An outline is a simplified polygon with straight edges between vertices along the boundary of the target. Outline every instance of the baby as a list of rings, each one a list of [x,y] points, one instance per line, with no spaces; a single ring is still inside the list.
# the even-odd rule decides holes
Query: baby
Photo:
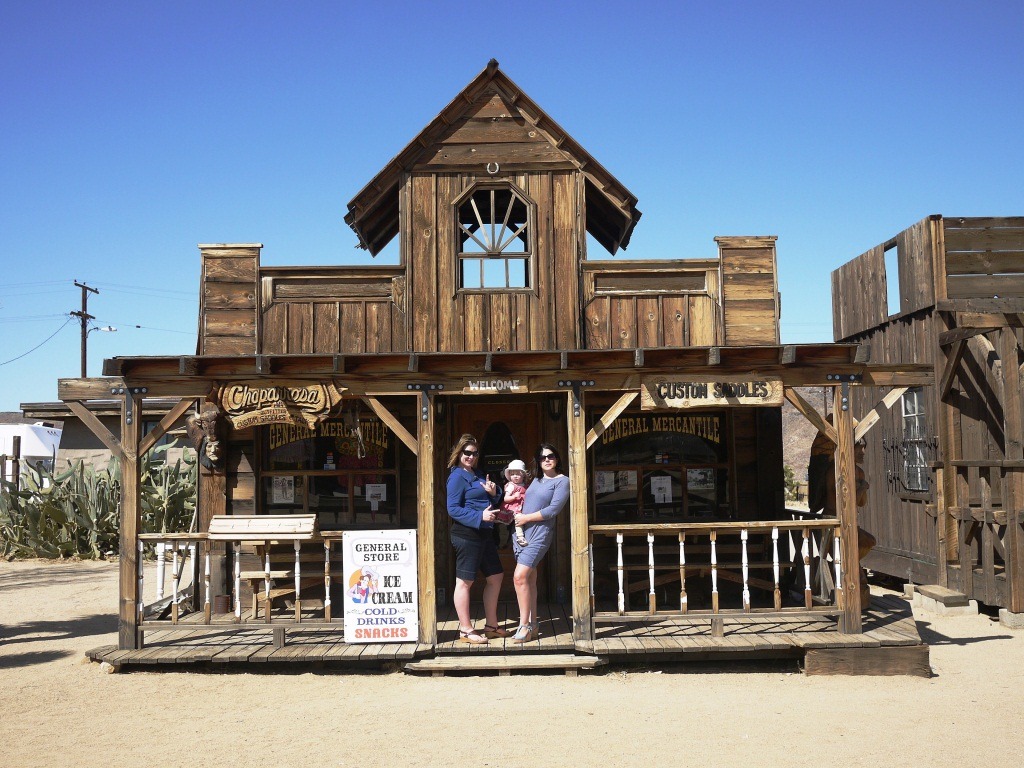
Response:
[[[501,522],[509,523],[513,521],[514,515],[522,511],[523,503],[526,491],[525,484],[529,475],[523,460],[513,460],[503,472],[507,482],[504,488],[504,496],[498,518]],[[521,546],[525,546],[527,542],[522,526],[515,526],[515,534],[517,543]]]

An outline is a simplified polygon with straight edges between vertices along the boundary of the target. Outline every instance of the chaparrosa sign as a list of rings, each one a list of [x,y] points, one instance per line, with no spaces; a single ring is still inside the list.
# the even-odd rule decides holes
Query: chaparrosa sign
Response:
[[[740,406],[781,406],[784,398],[782,380],[774,377],[714,377],[659,376],[655,377],[644,377],[641,381],[640,393],[642,410]]]
[[[255,426],[283,423],[290,424],[304,423],[311,429],[328,416],[334,406],[342,399],[338,389],[332,382],[300,385],[265,385],[242,382],[232,382],[221,386],[216,390],[215,399],[236,430]]]

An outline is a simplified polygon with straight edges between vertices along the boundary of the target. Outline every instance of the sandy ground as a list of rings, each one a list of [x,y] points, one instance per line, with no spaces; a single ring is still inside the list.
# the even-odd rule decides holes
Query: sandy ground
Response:
[[[138,766],[145,765],[334,766],[657,766],[664,765],[715,766],[1017,766],[1024,757],[1024,632],[1009,632],[988,616],[945,618],[923,613],[916,618],[923,638],[932,645],[933,678],[804,677],[793,663],[672,666],[663,670],[614,670],[572,678],[550,675],[421,678],[400,674],[145,672],[106,674],[82,656],[87,649],[116,641],[116,564],[43,562],[0,563],[0,766]]]

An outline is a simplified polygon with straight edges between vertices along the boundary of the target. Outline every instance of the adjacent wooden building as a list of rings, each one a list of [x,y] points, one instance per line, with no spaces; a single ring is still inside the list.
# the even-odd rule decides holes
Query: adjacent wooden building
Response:
[[[840,267],[832,276],[835,340],[862,345],[873,362],[933,366],[935,385],[910,387],[890,394],[880,427],[868,435],[866,469],[871,486],[868,504],[861,511],[862,525],[876,535],[879,543],[866,561],[870,568],[920,584],[938,584],[1014,614],[1024,613],[1024,533],[1021,529],[1024,489],[1021,344],[1024,313],[1024,217],[967,218],[932,215]],[[854,405],[861,408],[881,397],[881,393],[865,387],[855,392]]]
[[[352,199],[345,219],[372,256],[397,236],[401,258],[396,266],[263,267],[258,244],[203,244],[197,355],[107,359],[103,379],[61,381],[62,400],[121,397],[123,428],[119,445],[126,473],[119,647],[94,653],[117,664],[182,659],[372,661],[384,658],[445,668],[470,650],[496,669],[510,665],[502,642],[475,649],[456,642],[449,602],[454,572],[444,500],[447,455],[457,436],[468,431],[480,439],[483,470],[496,474],[513,458],[529,459],[542,439],[559,446],[572,487],[571,504],[559,518],[556,543],[540,569],[542,636],[523,651],[549,656],[568,670],[630,655],[662,658],[719,653],[808,655],[809,667],[927,671],[927,652],[907,616],[861,614],[856,561],[856,508],[853,502],[853,407],[842,408],[832,427],[793,388],[829,385],[840,402],[859,387],[928,386],[931,366],[866,364],[857,344],[781,345],[775,237],[717,237],[709,255],[669,260],[588,260],[588,240],[613,253],[627,246],[640,216],[635,197],[492,62]],[[151,443],[135,429],[141,396],[182,398],[171,419],[200,402],[221,421],[222,459],[202,471],[198,534],[153,534],[137,531],[135,458]],[[338,541],[349,531],[372,528],[417,530],[419,637],[404,644],[351,647],[340,640]],[[835,440],[839,517],[831,520],[795,519],[783,502],[781,406],[786,397]],[[139,560],[157,540],[185,556],[193,546],[199,588],[192,606],[154,615]],[[239,639],[218,647],[201,639],[210,628],[248,633],[272,627],[275,646]],[[502,537],[508,596],[514,561]],[[823,571],[838,588],[816,589]],[[221,596],[231,613],[212,610]]]

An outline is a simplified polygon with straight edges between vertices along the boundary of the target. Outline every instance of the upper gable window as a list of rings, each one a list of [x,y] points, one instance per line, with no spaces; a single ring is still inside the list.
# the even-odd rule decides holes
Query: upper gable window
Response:
[[[532,261],[535,239],[533,230],[534,204],[519,190],[510,184],[477,185],[456,202],[458,242],[458,272],[459,288],[465,290],[495,290],[528,289],[532,287]]]

